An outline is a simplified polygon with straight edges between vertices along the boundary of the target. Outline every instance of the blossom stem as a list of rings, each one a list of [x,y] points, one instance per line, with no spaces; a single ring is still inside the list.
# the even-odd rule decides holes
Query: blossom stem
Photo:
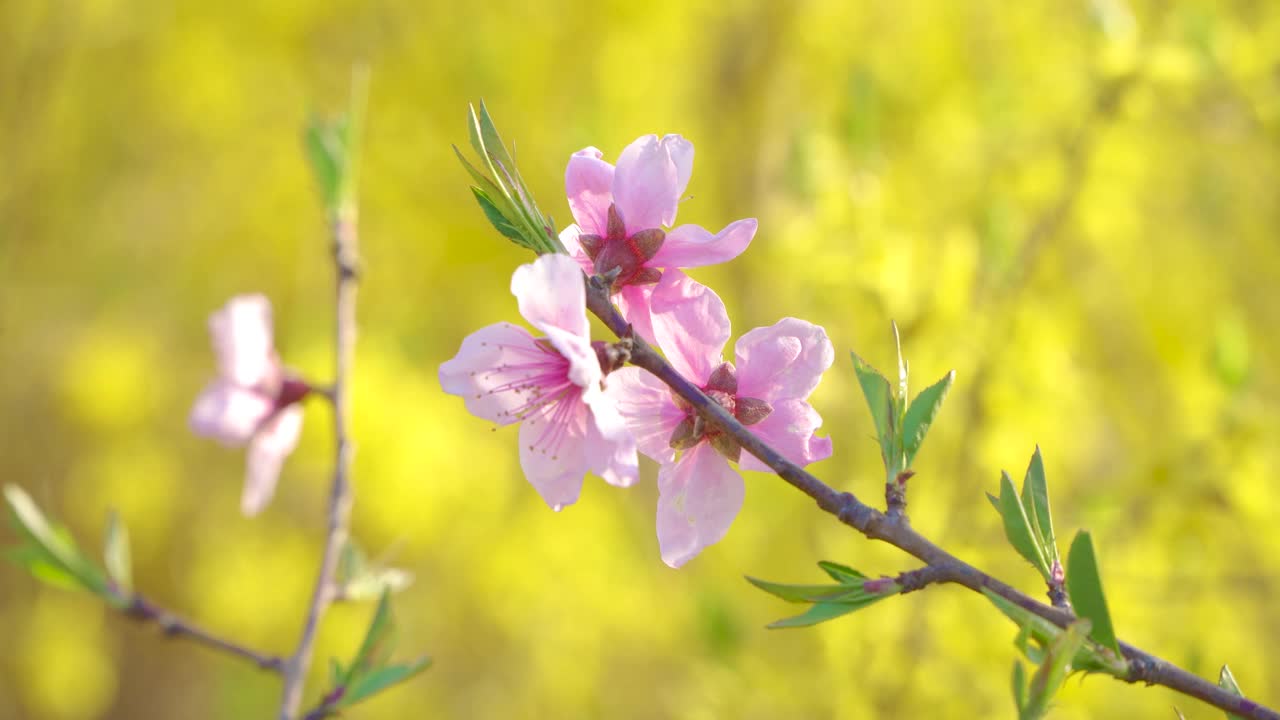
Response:
[[[125,615],[135,620],[145,623],[155,623],[168,637],[185,638],[211,649],[238,657],[250,661],[262,669],[277,673],[284,672],[285,660],[281,657],[260,652],[214,634],[156,605],[140,594],[134,592],[128,599],[128,605],[121,610]]]
[[[335,598],[334,585],[339,556],[348,539],[353,493],[350,472],[353,450],[349,434],[350,410],[349,379],[353,363],[356,338],[356,305],[358,278],[358,240],[355,208],[353,204],[336,216],[332,224],[333,256],[336,274],[335,353],[335,377],[327,393],[332,405],[334,426],[335,460],[327,517],[327,532],[318,576],[299,643],[285,666],[283,696],[279,720],[291,720],[297,715],[301,702],[304,682],[312,660],[315,638],[322,617]]]
[[[786,458],[746,428],[726,410],[679,374],[664,358],[639,337],[634,337],[630,363],[653,374],[693,407],[709,423],[734,439],[742,448],[770,467],[777,475],[815,501],[820,508],[868,538],[886,542],[925,562],[932,571],[912,579],[921,586],[937,583],[957,584],[979,593],[985,589],[1034,614],[1065,628],[1077,618],[1070,610],[1047,606],[945,551],[909,526],[905,515],[891,516],[859,501],[851,492],[840,492]],[[1120,648],[1130,667],[1126,682],[1161,685],[1238,716],[1258,720],[1280,720],[1280,713],[1246,698],[1237,696],[1175,665],[1121,641]],[[632,336],[630,326],[610,301],[609,279],[597,276],[586,279],[587,307],[618,337]]]

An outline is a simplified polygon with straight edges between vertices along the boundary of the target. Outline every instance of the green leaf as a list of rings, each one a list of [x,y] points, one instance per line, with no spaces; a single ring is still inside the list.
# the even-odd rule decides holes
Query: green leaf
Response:
[[[896,422],[894,416],[892,391],[888,380],[877,370],[855,353],[851,353],[855,368],[855,372],[872,416],[881,450],[883,461],[888,472],[892,464]]]
[[[856,570],[841,564],[829,561],[819,561],[817,565],[833,579],[844,584],[860,583],[868,578],[865,575]]]
[[[77,589],[84,589],[105,597],[109,597],[108,584],[104,574],[82,554],[68,531],[64,528],[49,522],[27,493],[17,486],[11,484],[4,486],[3,495],[19,530],[34,551],[24,556],[23,562],[36,578],[65,588],[67,576],[74,578]]]
[[[1073,623],[1056,637],[1050,646],[1046,657],[1031,680],[1027,702],[1020,713],[1020,720],[1039,720],[1048,711],[1052,698],[1061,687],[1072,670],[1072,662],[1086,642],[1090,624],[1087,619],[1080,619]]]
[[[1110,619],[1091,536],[1087,531],[1079,531],[1071,545],[1066,571],[1066,584],[1071,603],[1078,615],[1091,621],[1092,625],[1091,638],[1101,646],[1114,652],[1117,657],[1122,657]]]
[[[834,600],[839,596],[849,594],[851,586],[842,584],[838,585],[790,585],[762,580],[747,576],[747,580],[760,589],[788,602],[799,603],[810,603]],[[861,585],[856,586],[861,591]]]
[[[364,113],[367,105],[368,73],[366,66],[353,67],[351,92],[347,112],[338,118],[328,119],[312,116],[304,133],[304,145],[327,213],[333,217],[353,210],[355,199]]]
[[[1039,544],[1035,537],[1028,517],[1010,477],[1006,472],[1001,473],[1001,490],[999,500],[999,510],[1002,517],[1007,539],[1016,551],[1048,578],[1050,571]]]
[[[131,556],[128,531],[126,527],[113,510],[108,517],[104,545],[104,560],[108,576],[115,584],[117,588],[127,595],[132,589],[132,579]]]
[[[906,467],[910,467],[954,380],[956,371],[952,370],[943,378],[923,391],[912,401],[903,418],[902,436]]]
[[[355,657],[348,667],[344,684],[350,684],[360,677],[385,665],[393,649],[395,637],[395,624],[390,605],[390,590],[384,590],[364,639]]]
[[[336,213],[343,184],[343,175],[346,150],[346,123],[340,120],[329,122],[317,117],[312,117],[304,134],[304,144],[320,193],[322,201],[327,212]]]
[[[899,329],[895,321],[891,321],[896,350],[899,375],[899,385],[895,403],[895,414],[898,424],[894,429],[900,432],[902,420],[905,414],[908,397],[908,364],[905,359],[902,350]],[[900,433],[897,439],[901,440]]]
[[[1050,648],[1052,643],[1065,631],[1055,624],[1007,600],[984,587],[982,592],[996,608],[1019,627],[1019,636],[1015,644],[1021,649],[1027,645],[1023,635],[1033,640],[1042,648]],[[1081,647],[1072,662],[1074,668],[1084,672],[1099,672],[1123,679],[1128,675],[1128,664],[1126,660],[1110,651],[1105,651],[1090,642]],[[1038,664],[1043,660],[1043,653],[1026,653],[1027,657]]]
[[[1032,518],[1047,561],[1051,564],[1056,561],[1060,563],[1060,558],[1056,545],[1056,538],[1053,528],[1047,484],[1041,453],[1038,445],[1027,468],[1022,491],[1022,503]]]
[[[333,707],[337,708],[347,708],[384,690],[391,686],[405,681],[425,670],[431,663],[431,658],[424,657],[410,663],[388,665],[362,676],[348,686],[340,699]]]
[[[1220,672],[1218,684],[1221,688],[1238,697],[1245,697],[1228,666],[1224,664]],[[1231,713],[1227,713],[1228,720],[1243,720],[1241,717]]]
[[[1020,716],[1026,704],[1027,696],[1027,683],[1024,669],[1021,662],[1015,660],[1013,670],[1011,683],[1016,707]]]
[[[817,603],[802,614],[770,623],[766,628],[773,629],[781,629],[812,626],[859,610],[879,598],[876,598],[868,602],[862,603]]]
[[[495,228],[503,235],[523,246],[531,248],[523,233],[508,221],[493,201],[484,191],[477,187],[472,187],[472,192],[486,217]]]

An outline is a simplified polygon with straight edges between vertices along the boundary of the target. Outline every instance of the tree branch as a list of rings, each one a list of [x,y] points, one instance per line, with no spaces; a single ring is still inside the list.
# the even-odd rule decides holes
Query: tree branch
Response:
[[[284,672],[285,660],[279,656],[262,653],[227,639],[215,635],[154,604],[138,593],[133,593],[129,598],[129,605],[123,608],[122,612],[128,617],[142,623],[155,623],[165,635],[177,638],[185,638],[211,649],[238,657],[250,661],[262,669],[277,673]]]
[[[933,570],[911,579],[920,587],[931,582],[955,583],[977,592],[986,589],[1038,616],[1065,628],[1076,618],[1070,611],[1045,605],[950,554],[910,527],[905,516],[891,517],[860,501],[851,493],[838,491],[787,459],[744,427],[728,412],[682,376],[658,353],[641,338],[634,337],[630,362],[654,375],[695,408],[706,421],[730,436],[746,450],[771,468],[777,475],[815,501],[820,508],[869,538],[886,542],[923,561]],[[1280,714],[1251,700],[1236,696],[1208,681],[1122,641],[1120,647],[1131,668],[1126,682],[1161,685],[1203,701],[1225,711],[1254,720],[1280,720]],[[587,308],[618,337],[631,336],[630,326],[611,303],[608,282],[598,278],[587,278]]]
[[[283,697],[280,713],[280,720],[292,720],[300,707],[305,678],[311,663],[315,638],[321,618],[334,598],[334,583],[339,557],[349,535],[348,527],[353,497],[350,475],[352,448],[349,436],[350,399],[349,380],[354,358],[356,335],[356,299],[358,280],[358,240],[355,209],[353,203],[347,210],[338,214],[332,225],[333,253],[336,275],[335,378],[326,396],[330,399],[333,410],[335,449],[335,466],[329,499],[327,534],[318,576],[299,643],[285,668]]]

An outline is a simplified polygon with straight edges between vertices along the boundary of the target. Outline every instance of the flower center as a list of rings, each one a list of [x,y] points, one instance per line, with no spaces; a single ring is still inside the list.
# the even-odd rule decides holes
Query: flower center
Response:
[[[746,427],[762,421],[772,413],[773,407],[765,400],[739,395],[735,367],[726,361],[715,369],[702,390],[713,401],[722,407]],[[697,412],[694,407],[680,398],[676,398],[676,405],[686,412],[685,418],[677,425],[668,442],[672,448],[679,450],[690,449],[706,439],[726,459],[736,461],[740,459],[741,447],[732,437],[709,425]]]
[[[610,291],[617,294],[624,286],[656,283],[661,277],[661,271],[644,265],[656,255],[665,240],[665,232],[658,228],[643,229],[629,235],[615,205],[611,204],[608,210],[606,235],[584,234],[579,236],[579,241],[584,251],[593,262],[595,273],[601,275],[615,274]]]

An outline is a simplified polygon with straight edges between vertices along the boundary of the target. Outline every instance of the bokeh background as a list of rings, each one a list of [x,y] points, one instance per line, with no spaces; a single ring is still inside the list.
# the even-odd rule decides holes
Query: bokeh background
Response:
[[[156,600],[216,630],[277,653],[293,647],[316,567],[331,453],[327,408],[311,404],[302,445],[286,466],[276,502],[257,520],[238,514],[243,457],[188,433],[185,413],[212,370],[204,319],[234,293],[262,290],[275,302],[278,341],[287,363],[322,379],[330,373],[331,277],[323,219],[299,140],[308,112],[343,108],[352,63],[369,61],[372,81],[361,199],[365,269],[356,378],[356,537],[418,580],[397,599],[404,656],[427,651],[437,662],[423,677],[351,713],[352,718],[1009,718],[1014,629],[975,594],[936,587],[811,630],[765,631],[764,624],[796,610],[747,586],[743,574],[795,582],[819,580],[819,558],[889,575],[915,566],[903,553],[858,538],[773,476],[749,473],[746,505],[727,538],[678,572],[660,563],[653,527],[655,468],[627,492],[589,478],[579,505],[553,514],[519,475],[514,429],[495,432],[438,389],[436,367],[479,325],[518,317],[507,288],[512,267],[529,259],[485,224],[449,145],[466,142],[466,102],[486,100],[546,211],[568,222],[561,177],[570,152],[595,144],[611,159],[638,134],[680,132],[695,142],[698,159],[680,220],[718,228],[739,217],[760,218],[757,240],[737,262],[693,273],[727,300],[738,333],[794,314],[826,326],[840,357],[814,397],[837,453],[811,469],[838,487],[879,497],[879,457],[846,351],[892,368],[891,318],[899,322],[918,389],[955,367],[958,381],[918,461],[909,508],[915,526],[955,552],[1039,596],[1037,576],[1008,547],[986,498],[1003,467],[1019,478],[1036,443],[1045,453],[1060,537],[1092,528],[1120,636],[1206,676],[1228,661],[1247,692],[1280,703],[1280,502],[1275,484],[1280,461],[1280,241],[1280,4],[1222,1],[589,2],[155,3],[85,0],[0,3],[0,468],[94,548],[112,507],[131,527],[138,585]],[[42,720],[274,717],[278,679],[130,623],[91,598],[40,586],[10,564],[0,565],[0,717]],[[1052,717],[1169,718],[1176,702],[1192,719],[1221,717],[1190,700],[1101,678],[1068,683]],[[372,608],[348,604],[327,616],[310,696],[319,691],[325,656],[351,654]]]

